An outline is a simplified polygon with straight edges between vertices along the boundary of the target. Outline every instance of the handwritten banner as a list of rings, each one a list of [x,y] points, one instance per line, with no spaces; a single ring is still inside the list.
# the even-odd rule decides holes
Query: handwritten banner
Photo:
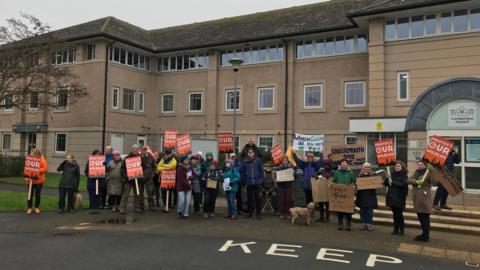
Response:
[[[160,187],[166,189],[170,189],[175,188],[176,180],[176,171],[174,170],[163,170],[161,173],[161,178]]]
[[[280,170],[275,172],[276,178],[276,182],[283,182],[294,181],[294,171],[292,168],[288,168],[290,169]]]
[[[394,163],[396,158],[395,153],[394,143],[393,139],[384,139],[386,140],[374,141],[377,160],[378,165],[388,165]]]
[[[355,189],[354,185],[332,184],[329,191],[329,210],[335,212],[354,213],[354,199]]]
[[[229,153],[233,152],[233,148],[234,148],[233,144],[233,140],[232,133],[218,133],[217,135],[217,139],[218,151],[224,153]]]
[[[345,159],[348,161],[349,165],[355,165],[359,166],[364,164],[366,159],[365,150],[365,146],[361,144],[353,144],[349,145],[342,145],[332,146],[331,148],[332,160],[335,161],[339,161],[343,159]]]
[[[356,180],[356,185],[358,190],[378,189],[384,188],[383,179],[381,176],[370,176],[368,177],[357,177]]]
[[[192,151],[190,136],[189,134],[185,134],[183,135],[177,136],[177,150],[179,155],[182,155],[187,154]]]
[[[176,142],[177,132],[176,130],[165,130],[164,134],[163,145],[166,148],[173,148],[176,146]]]
[[[278,145],[273,146],[271,150],[271,153],[274,164],[279,165],[281,163],[284,156],[280,144],[276,144]]]
[[[40,158],[35,156],[29,155],[25,157],[24,176],[28,177],[37,176],[40,174]]]
[[[104,163],[105,159],[105,156],[101,155],[90,155],[88,161],[89,166],[88,175],[89,178],[104,178],[105,176],[105,167]]]
[[[449,154],[454,146],[453,142],[438,136],[434,135],[430,138],[430,141],[425,151],[423,158],[429,162],[433,164],[437,164],[443,166]]]
[[[453,197],[463,192],[463,189],[461,185],[453,175],[451,175],[445,167],[438,167],[436,165],[432,171],[432,179],[434,179],[438,182],[447,190],[449,195]]]
[[[306,135],[295,133],[294,139],[293,142],[293,149],[296,150],[304,152],[308,151],[309,152],[322,152],[323,150],[324,139],[324,135]]]
[[[141,163],[141,157],[140,156],[127,158],[126,157],[125,162],[127,174],[128,179],[131,180],[136,179],[143,178],[143,169]]]
[[[311,180],[312,192],[313,200],[315,203],[322,202],[328,202],[329,198],[328,193],[329,195],[328,183],[332,181],[326,178],[322,177],[317,179],[314,177],[312,177]]]

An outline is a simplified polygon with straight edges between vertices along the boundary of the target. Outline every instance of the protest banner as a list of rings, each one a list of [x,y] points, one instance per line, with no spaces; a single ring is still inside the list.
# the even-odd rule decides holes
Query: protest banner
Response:
[[[296,150],[303,152],[323,152],[324,136],[325,135],[305,135],[297,133],[296,132],[293,141],[293,149]]]
[[[384,188],[383,179],[381,176],[371,176],[367,177],[358,177],[356,178],[356,182],[357,190],[358,190],[379,189]]]
[[[432,164],[436,164],[444,167],[445,162],[447,158],[454,146],[454,143],[451,141],[435,135],[433,135],[430,140],[425,151],[423,159],[427,161]]]
[[[275,172],[275,173],[276,179],[275,177],[276,182],[283,182],[294,181],[294,171],[292,168],[288,168],[290,169],[280,170]]]
[[[354,185],[332,184],[329,191],[329,210],[334,212],[338,212],[353,213],[354,211],[354,201],[355,189]]]
[[[284,156],[281,148],[280,144],[276,144],[278,145],[273,146],[271,150],[272,159],[275,165],[279,165],[281,163]]]
[[[95,194],[98,195],[99,193],[99,182],[98,178],[104,178],[105,176],[105,167],[104,163],[105,159],[105,156],[101,155],[90,155],[88,161],[89,166],[88,173],[88,177],[94,179],[92,178],[96,179],[95,184]]]
[[[297,165],[293,157],[293,150],[291,145],[289,145],[289,146],[285,154],[285,155],[288,159],[290,163],[293,167],[296,167]]]
[[[342,145],[332,146],[331,148],[332,160],[337,162],[343,160],[341,159],[345,159],[348,161],[349,165],[361,166],[366,161],[365,146],[362,144],[352,144],[350,145]]]
[[[217,135],[218,151],[222,153],[229,153],[233,152],[234,147],[233,144],[233,138],[232,133],[218,133]]]
[[[176,182],[176,170],[166,169],[162,171],[160,177],[160,187],[163,189],[167,189],[166,196],[166,202],[170,202],[169,201],[169,196],[170,190],[175,188]],[[169,210],[169,203],[166,203],[165,208],[165,209],[168,213]]]
[[[143,178],[143,169],[141,163],[141,158],[140,156],[127,158],[126,157],[125,162],[127,174],[128,179],[130,180],[134,179],[135,183],[135,187],[137,195],[139,195],[138,178]]]
[[[445,167],[439,167],[435,166],[431,173],[431,178],[439,183],[447,190],[449,195],[453,197],[462,192],[463,192],[463,189],[461,185],[453,175],[451,175]]]
[[[396,158],[395,153],[394,143],[393,139],[386,139],[377,141],[374,142],[377,161],[377,164],[386,166],[391,164],[394,163]]]
[[[313,200],[315,203],[322,202],[328,202],[329,198],[328,193],[329,195],[328,183],[332,181],[324,177],[319,177],[318,179],[312,176],[311,180],[312,192]]]
[[[176,141],[178,154],[181,155],[187,154],[192,151],[190,136],[189,134],[185,134],[183,135],[177,136]]]
[[[38,176],[40,173],[40,158],[32,155],[28,155],[25,159],[24,173],[24,177],[28,180],[28,189],[27,200],[31,200],[32,185],[32,181],[31,177],[34,176]]]
[[[166,148],[175,148],[176,144],[177,130],[165,130],[164,134],[163,143],[163,147]]]

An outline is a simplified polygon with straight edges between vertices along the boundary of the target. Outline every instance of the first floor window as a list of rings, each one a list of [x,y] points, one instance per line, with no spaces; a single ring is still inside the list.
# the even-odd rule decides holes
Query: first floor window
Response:
[[[357,137],[355,136],[346,136],[345,139],[345,144],[357,144]]]
[[[397,97],[399,101],[404,101],[408,100],[409,90],[408,73],[406,72],[399,72],[397,75],[397,92],[398,96]]]
[[[11,143],[12,135],[9,133],[5,133],[3,134],[2,135],[2,149],[5,150],[10,150],[11,148]]]
[[[322,106],[322,99],[321,101],[322,95],[322,85],[320,84],[317,84],[313,85],[305,85],[304,88],[304,109],[321,108]]]
[[[234,107],[238,112],[240,109],[240,90],[234,91],[236,90],[230,89],[232,90],[226,90],[226,111],[233,111],[234,109]],[[236,99],[235,101],[235,97],[236,95]],[[235,103],[235,107],[234,106]]]
[[[144,112],[144,96],[145,96],[144,92],[139,92],[139,102],[138,109],[140,112]]]
[[[271,136],[259,136],[258,138],[259,143],[259,147],[263,149],[265,151],[270,151],[273,146],[273,137]]]
[[[57,108],[62,109],[68,109],[68,91],[65,89],[59,89],[57,92],[57,98],[56,102]]]
[[[133,111],[135,108],[134,103],[135,105],[135,92],[134,90],[124,89],[123,94],[123,109],[126,110]]]
[[[4,111],[12,111],[13,109],[13,96],[11,95],[6,95],[3,100],[2,103],[3,103],[3,107]]]
[[[189,95],[189,112],[201,112],[202,110],[202,92],[190,92]]]
[[[29,98],[29,109],[32,110],[36,110],[38,109],[39,95],[37,92],[31,92]]]
[[[119,95],[120,89],[116,87],[114,89],[113,87],[112,96],[112,108],[114,109],[118,109],[119,103]]]
[[[174,95],[172,94],[165,94],[163,95],[162,96],[162,113],[173,113],[174,111]]]
[[[274,108],[274,88],[259,88],[258,91],[258,109],[261,110],[273,110]]]
[[[345,82],[345,107],[361,107],[366,105],[365,101],[366,97],[365,88],[366,86],[364,81],[359,81],[355,82]]]
[[[95,58],[95,45],[94,43],[92,44],[88,44],[87,43],[85,52],[86,54],[85,59],[88,60],[96,59]]]
[[[55,136],[55,152],[58,153],[62,153],[66,152],[67,138],[67,134],[65,133],[56,133]]]

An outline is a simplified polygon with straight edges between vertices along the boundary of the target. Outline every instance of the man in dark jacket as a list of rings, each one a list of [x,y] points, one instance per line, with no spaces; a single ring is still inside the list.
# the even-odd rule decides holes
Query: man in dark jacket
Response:
[[[262,159],[262,153],[261,149],[256,146],[254,138],[249,138],[248,142],[243,148],[240,154],[241,161],[248,158],[248,152],[250,149],[254,151],[256,157],[260,159]]]
[[[80,169],[78,165],[74,159],[73,155],[67,155],[65,160],[58,166],[57,171],[62,173],[62,177],[59,184],[59,197],[58,210],[59,214],[63,214],[65,207],[65,196],[67,196],[67,211],[72,214],[74,210],[74,193],[78,191],[78,189],[80,178]]]
[[[144,178],[138,178],[137,180],[139,189],[139,193],[137,196],[137,192],[135,189],[135,184],[134,180],[129,180],[127,175],[126,166],[126,159],[128,158],[140,156],[140,149],[139,145],[133,145],[129,154],[122,163],[122,176],[124,180],[124,184],[123,189],[122,196],[119,208],[119,212],[122,214],[125,214],[126,209],[129,195],[132,188],[134,189],[134,207],[136,213],[143,213],[141,206],[141,201],[144,197],[143,194],[143,190]],[[142,168],[145,168],[145,165],[142,159]]]
[[[152,154],[148,153],[148,148],[147,144],[142,146],[141,156],[143,169],[144,179],[144,184],[140,193],[141,195],[140,201],[142,212],[144,209],[144,197],[143,199],[144,189],[145,189],[147,194],[148,210],[151,211],[155,211],[155,207],[154,196],[155,190],[154,186],[153,179],[155,168],[155,160]]]
[[[255,209],[257,219],[261,219],[262,185],[264,181],[264,169],[262,161],[259,158],[255,157],[255,153],[253,149],[249,149],[247,153],[248,157],[243,161],[241,166],[240,173],[242,181],[247,187],[247,194],[248,214],[244,217],[251,218]]]
[[[440,184],[442,183],[438,183],[438,186],[434,197],[433,204],[433,208],[437,210],[445,209],[449,210],[453,209],[447,205],[447,199],[449,194],[447,190]],[[446,160],[445,163],[445,167],[448,171],[450,175],[454,176],[454,172],[455,164],[461,163],[460,162],[460,157],[455,149],[456,148],[453,148]]]

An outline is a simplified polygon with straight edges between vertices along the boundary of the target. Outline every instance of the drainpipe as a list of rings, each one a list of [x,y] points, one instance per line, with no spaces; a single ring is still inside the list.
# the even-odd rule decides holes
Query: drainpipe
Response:
[[[288,45],[287,40],[283,39],[284,48],[285,68],[285,80],[284,85],[285,95],[284,100],[285,98],[284,105],[284,152],[286,152],[288,147],[287,141],[288,119],[288,63]]]
[[[107,107],[108,77],[109,57],[109,50],[111,47],[115,42],[116,41],[113,41],[108,44],[107,44],[105,52],[105,63],[104,84],[104,96],[103,113],[103,117],[102,138],[102,150],[105,149],[106,133],[106,123]]]

